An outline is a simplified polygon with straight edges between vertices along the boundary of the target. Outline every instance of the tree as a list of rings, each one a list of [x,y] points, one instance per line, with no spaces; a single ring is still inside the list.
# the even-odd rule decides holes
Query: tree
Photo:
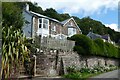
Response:
[[[62,18],[61,17],[55,10],[56,9],[50,8],[48,10],[47,8],[44,12],[44,15],[58,20],[61,21]]]
[[[30,11],[37,12],[35,13],[43,14],[43,11],[41,7],[37,5],[39,4],[35,3],[28,2],[28,3],[30,7]]]
[[[64,14],[58,14],[60,15],[62,19],[59,21],[63,21],[70,18],[70,15],[66,13]]]
[[[73,35],[70,39],[70,40],[74,40],[75,42],[74,52],[75,51],[79,52],[77,53],[83,55],[88,55],[93,53],[92,48],[93,48],[93,44],[92,40],[87,37],[87,36],[80,34],[75,34],[77,35]]]
[[[10,2],[3,2],[2,5],[2,18],[3,22],[2,20],[2,26],[5,27],[13,26],[15,30],[16,29],[21,29],[23,25],[24,19],[23,21],[22,12],[21,8],[18,7],[16,3]]]

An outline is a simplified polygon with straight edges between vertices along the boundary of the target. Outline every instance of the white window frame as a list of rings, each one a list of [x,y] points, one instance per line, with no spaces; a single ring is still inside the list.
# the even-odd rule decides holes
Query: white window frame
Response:
[[[44,18],[43,17],[42,25],[46,24],[44,25],[46,26],[47,25],[47,27],[48,28],[41,27],[48,30],[49,28],[49,20]],[[47,22],[47,23],[48,24],[44,23],[44,20],[48,21]]]
[[[47,19],[43,18],[39,18],[38,21],[38,30],[39,28],[39,24],[42,24],[41,25],[41,28],[49,30],[49,20]],[[45,22],[44,21],[44,19],[47,20],[48,24],[47,23],[47,28],[43,28],[43,24],[46,24],[42,22]],[[43,21],[40,23],[40,21],[39,20],[41,19]]]
[[[77,32],[76,28],[68,28],[68,35],[73,35],[77,33],[76,30]]]
[[[43,18],[39,18],[38,21],[38,30],[40,28],[39,25],[40,23],[41,25],[41,29],[43,26]],[[41,19],[41,24],[39,20]]]

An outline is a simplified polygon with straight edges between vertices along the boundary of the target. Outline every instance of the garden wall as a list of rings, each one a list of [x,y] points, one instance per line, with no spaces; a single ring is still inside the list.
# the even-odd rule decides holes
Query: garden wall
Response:
[[[59,50],[60,51],[54,50],[46,50],[48,51],[44,51],[41,53],[36,54],[36,59],[35,74],[34,76],[48,76],[48,77],[52,76],[56,76],[66,74],[67,72],[66,68],[70,67],[71,66],[76,67],[74,68],[79,69],[86,66],[88,67],[97,66],[106,66],[113,65],[117,66],[119,65],[119,61],[116,59],[102,57],[94,56],[81,56],[76,53],[77,52],[67,51],[67,52]]]
[[[102,57],[96,56],[81,56],[76,53],[77,52],[73,52],[69,51],[67,52],[61,51],[51,50],[49,51],[41,53],[45,55],[40,57],[41,54],[37,54],[36,58],[37,56],[36,62],[37,60],[36,64],[37,66],[36,75],[49,76],[55,76],[60,75],[68,73],[67,72],[66,68],[72,66],[76,68],[77,69],[79,69],[86,66],[88,67],[99,66],[106,66],[113,65],[117,66],[119,65],[119,61],[116,59]]]

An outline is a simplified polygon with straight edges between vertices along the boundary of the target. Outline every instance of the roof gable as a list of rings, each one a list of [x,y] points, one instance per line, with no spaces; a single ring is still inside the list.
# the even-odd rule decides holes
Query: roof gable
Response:
[[[81,30],[74,19],[75,18],[71,18],[67,19],[61,22],[63,25],[64,27],[71,19],[73,21],[77,28],[81,31]]]

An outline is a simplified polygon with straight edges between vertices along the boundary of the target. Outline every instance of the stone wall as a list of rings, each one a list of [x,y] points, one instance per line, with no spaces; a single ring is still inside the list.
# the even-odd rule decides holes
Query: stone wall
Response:
[[[40,59],[41,61],[45,64],[48,64],[43,66],[45,67],[46,66],[46,70],[44,70],[44,74],[45,72],[44,76],[55,76],[60,75],[68,73],[67,72],[66,68],[72,66],[73,66],[77,69],[81,69],[80,68],[85,66],[89,67],[98,66],[106,66],[113,65],[117,66],[119,65],[119,61],[116,59],[102,57],[94,56],[81,56],[79,55],[75,52],[67,51],[69,52],[61,51],[56,51],[52,50],[54,51],[43,52],[45,53],[46,56],[47,54],[46,58],[44,58],[44,57]],[[43,64],[39,63],[39,65],[43,65]],[[44,60],[41,60],[41,59],[45,59]],[[36,71],[41,70],[39,69]],[[36,62],[39,62],[39,59],[38,61]],[[40,67],[39,68],[43,68],[41,67]],[[47,62],[44,62],[45,61]]]
[[[77,69],[81,69],[79,68],[84,67],[86,66],[88,67],[97,66],[106,66],[113,65],[117,66],[119,65],[119,61],[116,59],[102,57],[94,56],[81,56],[79,55],[75,52],[69,51],[67,52],[59,50],[60,51],[54,50],[48,50],[50,51],[45,51],[42,53],[40,53],[36,54],[36,72],[35,77],[36,75],[43,76],[48,76],[48,77],[52,76],[56,76],[66,74],[67,72],[66,68],[72,66],[73,66]]]
[[[61,58],[62,58],[64,67],[64,72],[66,73],[67,72],[66,69],[68,67],[73,66],[78,69],[82,68],[80,67],[85,67],[85,66],[89,67],[98,66],[107,66],[112,65],[119,66],[119,60],[117,59],[103,57],[95,56],[83,56],[79,55],[75,52],[67,52],[61,53],[60,51],[59,56],[59,63]],[[60,66],[60,64],[57,65]]]

